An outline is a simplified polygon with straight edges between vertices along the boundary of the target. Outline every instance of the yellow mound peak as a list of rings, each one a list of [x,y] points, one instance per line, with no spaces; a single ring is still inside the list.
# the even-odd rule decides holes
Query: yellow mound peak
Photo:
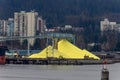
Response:
[[[78,48],[66,40],[62,39],[64,40],[59,41],[58,44],[58,51],[59,51],[69,56],[69,57],[66,58],[79,59],[83,59],[84,58],[84,54],[83,54],[81,49]]]
[[[86,50],[83,50],[77,47],[71,43],[64,39],[58,42],[58,51],[62,52],[63,53],[64,53],[70,57],[67,58],[80,59],[84,59],[86,55],[90,57],[89,58],[97,59],[101,59],[90,52]]]

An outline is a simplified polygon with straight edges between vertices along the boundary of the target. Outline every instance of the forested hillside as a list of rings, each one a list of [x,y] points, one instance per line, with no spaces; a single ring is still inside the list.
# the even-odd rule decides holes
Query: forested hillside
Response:
[[[6,19],[14,16],[14,12],[27,11],[35,10],[35,11],[39,12],[39,15],[43,17],[46,21],[47,27],[50,28],[48,27],[64,26],[65,24],[69,24],[75,27],[83,27],[85,32],[83,36],[84,38],[84,42],[87,43],[85,44],[94,42],[98,43],[101,42],[100,31],[100,20],[102,20],[105,18],[109,18],[110,21],[115,21],[119,23],[120,23],[120,0],[0,0],[0,19]],[[120,42],[119,39],[118,42]],[[79,37],[79,34],[78,35]]]
[[[115,14],[119,14],[120,12],[120,0],[0,0],[0,18],[3,19],[7,19],[9,17],[13,17],[13,13],[16,11],[26,10],[27,11],[33,10],[38,11],[41,16],[50,24],[47,25],[52,26],[56,26],[60,25],[69,24],[77,26],[86,26],[90,24],[89,20],[90,21],[94,21],[94,22],[98,20],[102,17],[106,15],[109,16],[107,15]]]

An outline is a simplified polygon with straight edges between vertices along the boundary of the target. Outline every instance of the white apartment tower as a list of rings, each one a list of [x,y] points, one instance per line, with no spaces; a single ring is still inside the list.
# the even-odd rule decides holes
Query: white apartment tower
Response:
[[[29,12],[22,11],[20,12],[15,12],[14,15],[14,36],[35,36],[37,31],[39,32],[38,35],[40,32],[44,32],[46,27],[45,26],[45,21],[40,17],[38,17],[38,12],[33,11]],[[36,39],[29,39],[29,42],[32,46],[34,44],[34,40]]]
[[[26,36],[26,32],[27,28],[26,30],[27,26],[27,22],[26,13],[25,11],[21,11],[20,13],[16,12],[14,14],[14,36]]]
[[[37,23],[38,13],[33,11],[29,12],[26,13],[27,17],[27,36],[35,36],[36,34]],[[34,40],[36,39],[29,39],[29,42],[32,46],[34,44]]]
[[[19,15],[20,20],[19,18],[20,22],[19,35],[22,36],[27,36],[27,32],[26,34],[27,30],[27,21],[26,12],[25,11],[21,11],[20,15],[19,13],[20,17]]]

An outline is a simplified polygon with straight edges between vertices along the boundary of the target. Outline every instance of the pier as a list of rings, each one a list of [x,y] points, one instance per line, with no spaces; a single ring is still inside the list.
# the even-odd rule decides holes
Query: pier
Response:
[[[81,59],[36,59],[22,58],[6,58],[6,64],[25,64],[40,65],[89,65],[98,64],[102,64],[103,62],[103,60],[91,60],[93,59],[89,60],[85,59],[87,60]],[[108,60],[107,62],[108,64],[112,64],[115,62],[111,60]]]

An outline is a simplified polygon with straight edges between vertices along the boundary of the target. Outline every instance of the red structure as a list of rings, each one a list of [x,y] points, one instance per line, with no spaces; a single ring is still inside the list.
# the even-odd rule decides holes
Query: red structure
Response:
[[[5,52],[9,49],[5,46],[0,46],[0,65],[4,65],[6,63],[5,54]]]

